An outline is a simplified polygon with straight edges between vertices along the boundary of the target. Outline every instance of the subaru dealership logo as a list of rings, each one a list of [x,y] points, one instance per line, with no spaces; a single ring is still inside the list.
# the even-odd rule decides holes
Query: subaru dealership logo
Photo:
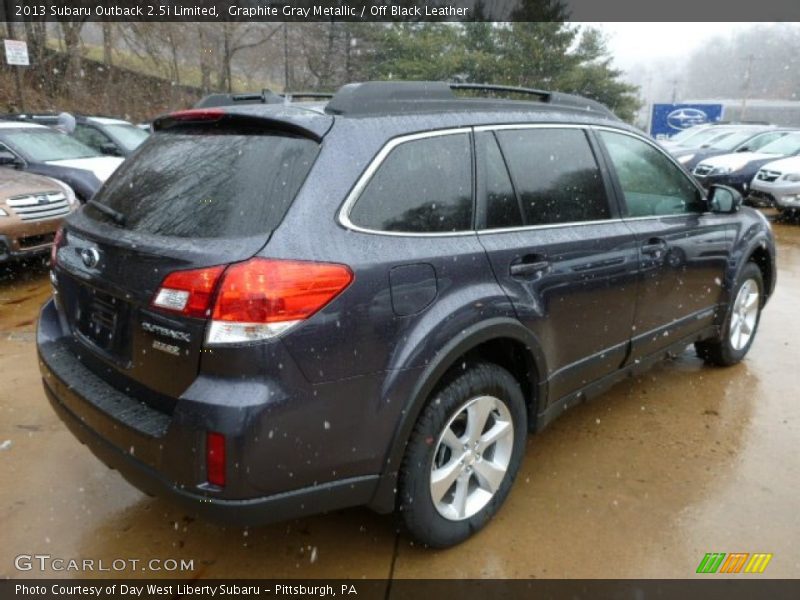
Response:
[[[698,109],[682,107],[669,113],[667,117],[667,122],[670,127],[677,130],[683,130],[698,125],[703,124],[708,122],[708,115],[703,111]]]

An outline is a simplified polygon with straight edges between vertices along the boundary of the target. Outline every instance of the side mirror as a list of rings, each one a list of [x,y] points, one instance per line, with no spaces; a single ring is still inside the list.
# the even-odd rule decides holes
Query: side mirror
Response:
[[[113,156],[119,156],[120,153],[116,145],[110,142],[107,142],[100,145],[100,150],[103,154]]]
[[[715,213],[728,214],[737,212],[740,208],[743,202],[743,197],[737,190],[731,187],[722,185],[712,185],[709,192],[708,201],[711,211]]]
[[[25,164],[14,155],[14,154],[7,150],[0,150],[0,166],[8,166],[18,168]]]

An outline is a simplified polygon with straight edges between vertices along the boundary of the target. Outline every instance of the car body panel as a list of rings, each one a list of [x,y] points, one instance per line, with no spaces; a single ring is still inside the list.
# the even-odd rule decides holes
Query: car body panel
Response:
[[[657,298],[641,271],[649,269],[667,286],[688,269],[693,294],[714,275],[730,286],[730,274],[756,247],[775,252],[767,222],[747,213],[632,223],[615,214],[607,222],[509,232],[468,231],[432,235],[358,230],[341,218],[355,184],[390,140],[413,133],[524,123],[580,127],[610,127],[636,135],[636,129],[612,119],[576,110],[462,111],[358,117],[333,117],[313,107],[235,106],[230,112],[321,141],[319,156],[279,226],[259,237],[228,240],[158,238],[95,221],[81,212],[67,220],[65,244],[59,249],[54,298],[42,308],[37,341],[46,391],[57,412],[80,438],[142,488],[176,494],[185,505],[209,504],[207,513],[244,511],[248,522],[263,522],[307,511],[303,507],[287,508],[284,499],[313,496],[315,510],[367,503],[381,511],[394,507],[397,474],[408,437],[419,414],[447,371],[465,367],[472,351],[495,340],[522,349],[530,427],[538,429],[586,391],[630,371],[636,318],[651,332],[672,319],[668,301],[681,302],[680,287],[646,315],[637,304],[639,295]],[[273,340],[216,347],[202,345],[204,320],[175,319],[152,310],[148,303],[162,278],[171,271],[241,261],[252,256],[345,264],[355,273],[350,285],[317,313]],[[130,334],[123,348],[103,348],[74,334],[82,306],[92,305],[92,293],[81,303],[79,289],[111,295],[124,305]],[[547,252],[552,268],[541,280],[510,282],[504,273],[512,254],[524,248]],[[228,481],[223,489],[207,484],[205,469],[205,434],[211,430],[226,435]],[[688,255],[685,263],[648,265],[640,257],[640,244],[650,235],[665,235]],[[189,333],[182,360],[163,357],[151,345],[170,333]],[[714,321],[692,320],[674,334],[686,341],[711,335]],[[717,308],[712,294],[700,294],[697,305],[686,306],[683,316]],[[672,339],[671,345],[640,346],[644,364],[682,341]],[[96,250],[100,262],[91,266],[83,263],[82,250]],[[170,135],[168,117],[155,123],[156,135]],[[726,248],[737,258],[724,262]]]

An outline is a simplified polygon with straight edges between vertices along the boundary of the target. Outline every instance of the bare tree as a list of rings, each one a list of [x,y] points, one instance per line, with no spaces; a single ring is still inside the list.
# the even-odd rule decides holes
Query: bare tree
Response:
[[[73,96],[75,91],[78,87],[76,80],[81,76],[81,64],[82,60],[81,47],[81,32],[86,20],[76,20],[74,21],[60,21],[60,26],[67,58],[66,68],[64,78],[66,86],[66,92],[68,96]]]

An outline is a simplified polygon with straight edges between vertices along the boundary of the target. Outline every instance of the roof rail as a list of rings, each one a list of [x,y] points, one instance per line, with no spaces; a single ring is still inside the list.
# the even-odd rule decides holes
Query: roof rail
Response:
[[[312,91],[308,92],[304,92],[285,92],[280,95],[286,100],[290,101],[294,100],[298,98],[317,99],[329,99],[333,98],[334,94],[333,92],[318,92]]]
[[[261,92],[245,93],[239,93],[235,94],[229,93],[216,93],[207,95],[195,104],[193,108],[210,108],[214,107],[247,104],[278,104],[283,103],[284,99],[279,95],[267,89],[263,89]]]
[[[486,98],[457,96],[452,92],[464,90],[509,95],[521,95],[534,97],[537,103],[559,107],[592,112],[616,118],[608,108],[600,103],[580,96],[521,87],[485,84],[420,81],[377,81],[347,84],[340,88],[326,106],[326,112],[346,116],[365,116],[389,112],[423,112],[432,110],[447,111],[471,109],[506,110],[531,110],[531,100],[504,99],[493,97]]]
[[[58,118],[58,114],[46,112],[47,113],[4,113],[0,114],[0,120],[17,121],[42,122],[48,122],[50,121],[55,122]]]

